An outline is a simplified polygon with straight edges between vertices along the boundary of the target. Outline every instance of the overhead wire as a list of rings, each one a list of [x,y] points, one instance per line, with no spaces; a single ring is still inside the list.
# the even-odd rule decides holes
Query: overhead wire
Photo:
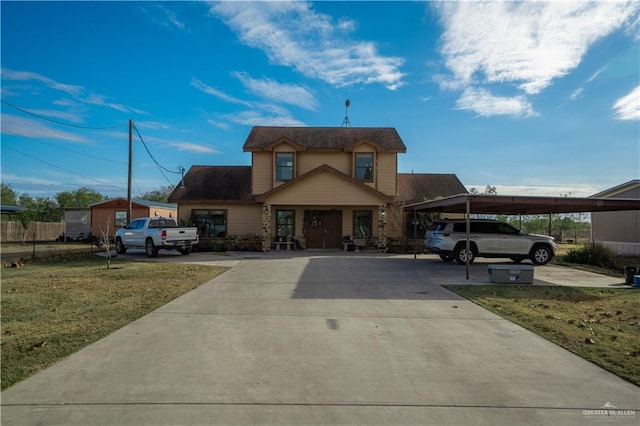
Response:
[[[3,100],[0,100],[1,103],[31,116],[60,125],[77,128],[91,130],[105,130],[128,126],[129,122],[110,126],[87,126],[68,123],[52,119],[17,106]],[[159,170],[169,185],[174,185],[167,177],[164,172],[178,174],[182,174],[182,169],[177,172],[169,169],[163,166],[155,159],[150,150],[136,126],[133,126],[147,153]],[[67,170],[53,164],[16,150],[5,145],[6,148],[41,162],[69,173],[89,179],[97,182],[105,185],[105,183]],[[78,154],[106,161],[122,164],[126,163],[90,155],[59,147],[57,148]],[[5,132],[19,136],[35,140],[50,146],[57,147],[53,145],[9,131],[4,129]]]
[[[154,162],[165,179],[169,184],[169,185],[173,185],[173,184],[167,177],[164,172],[165,171],[170,173],[181,174],[181,172],[177,172],[170,170],[163,166],[154,158],[136,126],[134,125],[133,127],[135,130],[145,149],[152,160]]]
[[[13,108],[22,112],[33,116],[37,118],[51,122],[57,124],[76,128],[94,130],[104,130],[127,126],[129,123],[117,124],[119,125],[105,126],[100,127],[98,126],[86,126],[67,123],[48,118],[42,115],[34,113],[23,108],[14,105],[3,100],[0,100],[1,103]]]
[[[96,179],[76,173],[54,164],[25,153],[5,145],[2,149],[8,149],[17,153],[23,155],[32,159],[40,162],[52,167],[59,169],[63,171],[83,178],[88,179],[103,185],[111,186],[120,190],[124,189],[120,186],[119,186]]]
[[[96,159],[114,163],[119,164],[127,164],[126,162],[109,159],[92,155],[54,145],[31,137],[22,135],[11,130],[3,129],[4,132],[17,136],[26,138],[58,149],[70,152],[76,154]]]

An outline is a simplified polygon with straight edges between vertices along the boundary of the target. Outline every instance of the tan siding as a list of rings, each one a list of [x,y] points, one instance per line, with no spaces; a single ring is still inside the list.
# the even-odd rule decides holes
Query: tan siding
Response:
[[[273,156],[272,152],[260,152],[252,154],[252,190],[253,194],[261,194],[272,189],[273,175]]]
[[[261,226],[262,211],[260,205],[256,204],[257,205],[248,205],[228,206],[227,220],[228,222],[228,234],[232,235],[253,234],[261,235],[262,231]]]
[[[262,231],[261,226],[261,218],[262,213],[260,204],[241,205],[223,204],[206,204],[201,204],[180,205],[180,219],[183,223],[188,224],[190,219],[192,210],[196,209],[223,210],[227,211],[227,235],[233,235],[255,234],[261,235]]]
[[[397,185],[396,186],[397,171],[396,156],[392,153],[378,153],[377,158],[377,187],[376,189],[388,195],[396,195]]]
[[[298,152],[298,176],[299,176],[324,164],[326,164],[352,177],[351,168],[352,170],[351,154],[342,152]]]
[[[384,202],[377,197],[363,190],[330,173],[322,173],[307,178],[297,183],[285,191],[282,191],[271,196],[267,201],[269,204],[288,205],[376,205]]]

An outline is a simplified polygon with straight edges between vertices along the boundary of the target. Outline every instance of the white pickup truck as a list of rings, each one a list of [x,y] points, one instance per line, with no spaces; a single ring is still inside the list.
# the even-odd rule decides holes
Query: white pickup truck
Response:
[[[115,249],[118,254],[124,254],[128,248],[144,248],[148,257],[157,257],[159,249],[175,249],[184,255],[188,255],[192,252],[193,246],[198,243],[198,227],[179,227],[174,219],[162,217],[142,217],[133,220],[123,228],[119,229],[115,234]]]

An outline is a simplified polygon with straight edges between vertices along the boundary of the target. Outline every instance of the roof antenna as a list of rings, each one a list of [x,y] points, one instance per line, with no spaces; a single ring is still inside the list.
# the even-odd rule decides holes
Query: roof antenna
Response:
[[[350,105],[350,101],[348,98],[345,103],[345,117],[343,121],[341,126],[344,127],[351,127],[351,125],[350,121],[348,117],[348,108]]]

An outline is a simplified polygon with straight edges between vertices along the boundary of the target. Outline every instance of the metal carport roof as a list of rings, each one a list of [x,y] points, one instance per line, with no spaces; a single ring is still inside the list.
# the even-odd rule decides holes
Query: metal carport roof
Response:
[[[482,195],[461,194],[455,196],[403,206],[405,210],[416,212],[436,212],[465,213],[467,220],[467,233],[466,250],[470,249],[469,221],[470,214],[494,214],[521,215],[609,211],[640,210],[640,199],[599,198],[555,197],[532,196]],[[466,269],[466,278],[469,279],[469,260],[467,260]]]
[[[488,195],[478,195],[463,194],[455,196],[402,206],[406,210],[412,211],[487,214],[524,215],[558,213],[572,213],[606,211],[640,210],[640,199],[600,198],[556,197],[534,196]]]

